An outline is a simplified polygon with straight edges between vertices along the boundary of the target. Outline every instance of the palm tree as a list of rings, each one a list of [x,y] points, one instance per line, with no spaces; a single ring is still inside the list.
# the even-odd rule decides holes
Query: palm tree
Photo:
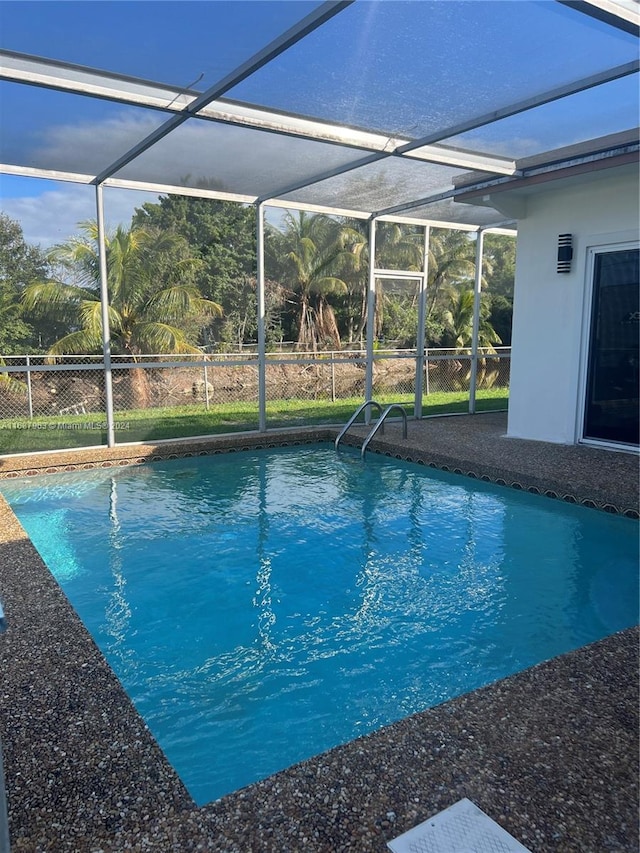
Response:
[[[423,228],[384,221],[376,225],[376,267],[408,271],[422,271],[424,246]],[[368,265],[369,252],[368,243],[368,223],[362,220],[346,219],[345,224],[344,241],[353,256],[349,271],[345,275],[352,304],[358,300],[360,304],[360,316],[357,329],[350,331],[350,340],[361,336],[366,323],[367,293],[365,273]],[[382,335],[385,322],[385,309],[389,307],[390,296],[385,291],[383,281],[377,283],[374,322],[374,337],[378,340]]]
[[[346,249],[344,229],[338,222],[323,214],[310,215],[302,210],[295,214],[288,212],[284,218],[285,229],[281,248],[286,258],[286,268],[284,274],[290,288],[290,297],[295,304],[298,346],[315,350],[328,344],[337,349],[340,345],[340,337],[334,309],[329,300],[333,296],[347,294],[347,285],[338,273],[343,263],[348,262],[351,253]]]
[[[188,246],[182,237],[170,232],[158,232],[120,226],[105,239],[109,301],[108,312],[112,352],[128,354],[134,363],[145,353],[199,353],[193,342],[194,334],[185,331],[185,325],[195,319],[221,315],[222,309],[218,304],[202,298],[193,278],[198,262],[190,255]],[[98,231],[96,221],[80,222],[81,234],[51,249],[50,259],[69,281],[47,280],[34,283],[25,288],[23,302],[28,309],[63,318],[73,330],[54,343],[48,352],[53,355],[99,352],[102,347],[102,326],[99,278]],[[136,404],[141,407],[148,405],[148,382],[144,369],[137,368],[131,371],[132,391]]]
[[[472,340],[474,302],[474,291],[470,289],[458,291],[453,289],[449,291],[449,304],[442,316],[444,328],[442,343],[448,348],[463,349],[471,346]],[[478,344],[490,352],[496,352],[493,345],[501,343],[501,339],[488,320],[489,308],[485,301],[481,299],[478,336]]]
[[[441,342],[444,347],[469,352],[472,343],[473,331],[474,293],[472,289],[458,290],[451,288],[448,292],[448,304],[442,315],[443,333]],[[481,297],[478,333],[478,345],[488,353],[495,353],[494,344],[501,344],[501,339],[489,321],[490,308],[488,302]],[[469,360],[456,360],[446,360],[441,364],[448,388],[460,387],[466,388],[471,373]],[[478,362],[478,374],[476,378],[477,388],[485,381],[489,383],[487,373],[487,360],[481,357]],[[460,372],[466,362],[468,369],[464,374]]]
[[[378,224],[376,230],[376,266],[382,268],[409,271],[421,271],[423,267],[424,243],[423,228],[382,221]],[[379,339],[384,333],[386,315],[392,307],[393,297],[385,290],[384,279],[377,281],[374,326],[374,338]],[[411,293],[411,304],[408,317],[415,315],[415,321],[413,325],[417,325],[417,291],[415,287]],[[392,338],[397,338],[401,332],[407,333],[408,329],[399,329],[391,331]],[[415,338],[415,329],[409,330],[409,336]]]
[[[451,229],[439,229],[433,228],[430,235],[430,247],[427,308],[427,318],[438,314],[444,299],[445,307],[450,297],[452,286],[473,279],[475,268],[475,245],[467,232]]]

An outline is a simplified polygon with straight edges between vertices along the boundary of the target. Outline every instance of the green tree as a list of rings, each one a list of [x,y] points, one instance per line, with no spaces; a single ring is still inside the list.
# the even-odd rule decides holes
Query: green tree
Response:
[[[347,293],[347,285],[340,274],[345,265],[353,259],[354,255],[346,246],[347,236],[341,223],[323,214],[310,214],[300,211],[295,214],[287,212],[284,218],[284,232],[274,247],[283,262],[282,271],[283,283],[288,289],[287,297],[294,309],[294,322],[298,346],[314,350],[328,345],[335,348],[340,347],[340,335],[332,300]]]
[[[469,289],[465,290],[459,290],[452,289],[449,291],[448,304],[442,316],[444,330],[442,338],[442,345],[448,348],[461,349],[470,347],[472,342],[473,317],[474,305],[474,291]],[[481,297],[478,336],[479,347],[487,348],[490,352],[494,352],[494,344],[502,342],[489,322],[488,317],[490,308],[488,301]]]
[[[354,259],[346,267],[343,277],[347,284],[346,315],[344,324],[349,342],[362,337],[366,323],[367,301],[367,277],[369,258],[368,233],[368,221],[347,218],[344,222],[346,244]],[[376,226],[376,267],[409,271],[422,271],[424,246],[424,231],[423,227],[383,221]],[[395,340],[412,339],[415,343],[417,316],[417,304],[416,291],[410,287],[402,289],[403,293],[390,293],[383,280],[378,280],[376,290],[374,338],[379,339],[383,337]]]
[[[452,229],[432,228],[430,233],[427,293],[427,319],[436,322],[448,305],[452,288],[463,289],[473,280],[475,269],[475,244],[468,232]]]
[[[135,363],[144,353],[196,353],[197,329],[205,317],[222,313],[219,305],[203,298],[193,281],[197,261],[192,258],[185,240],[174,234],[120,226],[105,239],[109,300],[109,323],[113,353],[127,353]],[[66,271],[68,280],[64,282],[49,279],[31,284],[24,290],[23,301],[29,310],[58,314],[72,329],[48,348],[51,355],[99,352],[102,345],[102,325],[99,280],[99,263],[96,222],[90,221],[80,224],[81,234],[51,249],[51,258],[60,270]],[[133,396],[139,407],[148,404],[148,383],[144,369],[136,369],[131,372]]]
[[[488,234],[485,236],[484,249],[486,286],[485,291],[489,294],[491,302],[490,321],[504,344],[508,346],[511,342],[511,335],[515,271],[516,249],[516,238],[508,235]],[[489,263],[490,269],[486,270]]]
[[[0,212],[0,355],[15,355],[39,349],[38,338],[42,331],[26,313],[21,300],[25,287],[33,281],[40,279],[48,274],[48,264],[45,254],[39,247],[30,245],[25,240],[20,224],[5,214]]]
[[[220,342],[234,345],[255,341],[257,336],[256,263],[256,226],[254,207],[219,200],[170,195],[161,197],[157,203],[146,203],[135,211],[132,221],[132,227],[179,234],[188,244],[192,256],[199,260],[195,282],[203,297],[215,301],[223,307],[223,319],[211,318],[203,330],[203,340],[208,346]],[[272,306],[268,302],[267,329],[274,325]]]

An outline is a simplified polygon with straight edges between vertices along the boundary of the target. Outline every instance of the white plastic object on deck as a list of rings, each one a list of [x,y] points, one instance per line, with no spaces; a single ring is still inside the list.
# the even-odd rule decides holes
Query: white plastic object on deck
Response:
[[[472,802],[465,798],[389,842],[387,846],[394,853],[532,853],[508,833]]]

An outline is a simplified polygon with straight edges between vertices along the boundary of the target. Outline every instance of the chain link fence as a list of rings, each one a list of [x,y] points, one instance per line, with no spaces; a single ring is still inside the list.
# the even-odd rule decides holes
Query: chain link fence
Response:
[[[117,441],[139,441],[258,429],[260,367],[256,351],[189,356],[143,356],[133,362],[126,355],[112,358],[112,389]],[[102,356],[61,356],[29,355],[0,358],[0,453],[106,444],[106,396]],[[267,426],[344,422],[366,395],[366,354],[364,349],[314,353],[286,351],[266,355],[265,374]],[[412,413],[415,401],[417,364],[422,364],[422,414],[440,411],[450,403],[463,412],[468,405],[472,362],[470,351],[428,350],[421,359],[415,350],[375,349],[372,372],[374,397],[384,403],[401,402]],[[497,400],[496,408],[505,408],[509,382],[510,350],[505,349],[478,353],[476,391],[478,399]]]
[[[63,356],[54,358],[42,355],[32,356],[9,356],[0,361],[0,420],[71,414],[82,414],[105,411],[104,391],[104,375],[101,356]]]

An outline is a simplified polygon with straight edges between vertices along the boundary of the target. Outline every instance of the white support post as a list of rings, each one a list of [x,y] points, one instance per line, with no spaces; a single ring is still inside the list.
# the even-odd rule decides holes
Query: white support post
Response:
[[[481,295],[482,277],[484,233],[482,229],[478,229],[477,236],[475,263],[474,296],[472,337],[470,381],[469,410],[469,414],[475,414],[476,410],[476,388],[478,368],[478,349],[479,327]]]
[[[96,206],[97,212],[100,289],[102,332],[103,363],[105,391],[105,403],[107,430],[107,447],[115,447],[115,432],[113,404],[110,334],[108,307],[109,303],[105,232],[103,193],[103,186],[99,183],[96,187]]]
[[[258,428],[260,432],[266,432],[267,428],[266,417],[266,346],[265,323],[265,285],[264,262],[264,206],[261,202],[256,207],[257,260],[257,318],[258,350],[258,407],[259,411]]]
[[[425,225],[423,267],[420,285],[418,308],[418,324],[416,346],[417,352],[416,363],[415,386],[414,417],[419,420],[422,416],[423,388],[423,379],[425,367],[426,309],[430,227]]]
[[[331,375],[331,397],[332,403],[336,403],[336,393],[335,370],[335,358],[334,360],[335,352],[331,351],[330,357]]]
[[[365,388],[365,401],[373,398],[373,364],[375,320],[375,303],[376,297],[375,286],[376,282],[375,277],[376,220],[372,218],[369,222],[369,258],[367,304],[366,341],[366,365]],[[367,407],[365,414],[365,423],[370,423],[371,415],[371,407]]]
[[[27,384],[28,406],[29,419],[32,420],[33,418],[33,407],[32,384],[31,377],[30,360],[30,356],[26,355]]]
[[[206,362],[203,366],[204,384],[204,392],[206,411],[209,411],[210,407],[209,393],[208,372]],[[204,358],[206,361],[206,354]]]

